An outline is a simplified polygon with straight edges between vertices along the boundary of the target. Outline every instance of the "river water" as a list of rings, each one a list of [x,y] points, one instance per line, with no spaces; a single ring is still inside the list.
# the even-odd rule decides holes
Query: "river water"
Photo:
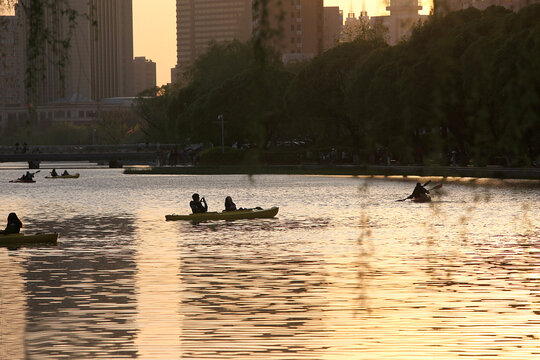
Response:
[[[395,201],[411,193],[414,183],[341,177],[302,176],[169,176],[123,175],[120,170],[80,169],[80,179],[46,180],[42,170],[35,184],[10,184],[22,171],[7,170],[0,172],[2,187],[0,215],[15,211],[24,223],[24,233],[60,232],[59,245],[12,248],[0,246],[0,359],[416,359],[531,359],[540,357],[540,188],[485,188],[446,183],[429,205]],[[189,200],[194,191],[206,197],[211,210],[222,210],[224,197],[230,194],[239,207],[280,206],[276,219],[222,221],[201,223],[165,222],[165,214],[189,212]]]

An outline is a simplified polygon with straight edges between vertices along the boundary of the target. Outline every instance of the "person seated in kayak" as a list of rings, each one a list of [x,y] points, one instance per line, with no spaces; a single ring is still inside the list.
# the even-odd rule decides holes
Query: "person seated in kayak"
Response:
[[[3,235],[12,234],[16,234],[20,233],[20,229],[24,226],[20,220],[15,213],[10,213],[8,216],[7,221],[7,225],[5,229],[6,230],[0,231],[0,234],[5,234]]]
[[[25,174],[18,180],[28,181],[32,181],[34,176],[34,174],[33,174],[28,171],[27,170],[26,174]]]
[[[52,177],[56,177],[59,176],[57,172],[55,171],[57,170],[53,168],[53,169],[50,173]]]
[[[199,194],[195,193],[192,196],[193,201],[190,201],[190,206],[194,214],[197,213],[204,213],[208,211],[208,206],[204,197],[201,199],[199,198]]]
[[[413,193],[406,199],[423,198],[427,197],[427,194],[429,194],[429,191],[423,187],[421,183],[417,183],[413,191]]]
[[[235,204],[230,196],[227,196],[225,200],[225,211],[233,211],[237,210],[237,208]]]
[[[70,175],[67,170],[64,170],[63,174],[62,172],[62,176],[69,176]]]

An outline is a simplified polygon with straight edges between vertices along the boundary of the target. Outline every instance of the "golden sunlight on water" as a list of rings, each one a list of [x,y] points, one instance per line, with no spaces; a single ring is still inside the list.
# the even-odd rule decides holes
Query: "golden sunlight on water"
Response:
[[[470,358],[531,359],[540,356],[540,192],[535,187],[473,187],[447,182],[428,205],[395,201],[409,195],[412,185],[404,182],[321,176],[205,176],[126,176],[115,170],[81,170],[80,180],[52,184],[41,179],[27,187],[9,184],[10,199],[0,203],[1,215],[15,210],[23,219],[26,233],[60,231],[59,245],[13,248],[0,247],[0,273],[8,275],[2,279],[0,334],[3,340],[0,355],[16,359],[253,359],[445,359]],[[272,219],[202,222],[165,222],[165,214],[189,212],[189,198],[196,190],[207,197],[211,210],[222,209],[224,196],[231,195],[239,207],[280,205],[278,216]],[[18,174],[7,171],[0,173],[7,181]]]
[[[135,262],[137,269],[135,277],[137,312],[135,322],[138,330],[135,340],[137,351],[137,356],[142,359],[173,359],[181,353],[182,325],[182,318],[180,309],[181,279],[178,273],[181,267],[178,244],[174,241],[166,242],[155,236],[155,229],[144,227],[138,227],[135,232],[136,246]],[[160,263],[155,263],[158,258]]]
[[[0,276],[0,359],[24,359],[25,319],[25,307],[26,301],[24,293],[24,281],[21,276],[23,272],[23,268],[17,256],[0,248],[0,269],[4,270]]]

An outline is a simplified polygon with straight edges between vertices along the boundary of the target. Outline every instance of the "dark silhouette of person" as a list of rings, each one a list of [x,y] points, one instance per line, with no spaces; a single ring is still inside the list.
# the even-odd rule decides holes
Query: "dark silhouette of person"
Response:
[[[29,172],[28,170],[19,180],[28,181],[32,181],[34,176],[34,174]]]
[[[199,199],[199,194],[195,193],[192,196],[193,201],[190,201],[190,206],[191,208],[193,213],[204,213],[208,211],[208,206],[204,197],[201,199]]]
[[[56,173],[56,169],[53,168],[50,174],[51,174],[52,177],[56,177],[59,176],[57,172]]]
[[[417,198],[421,198],[426,196],[426,194],[429,194],[429,191],[423,187],[421,183],[417,183],[413,191],[413,192],[407,199]]]
[[[0,233],[5,235],[10,234],[16,234],[20,233],[20,229],[24,226],[20,220],[15,213],[11,212],[8,216],[7,221],[7,225],[5,229],[6,230],[0,231]]]
[[[225,199],[225,211],[233,211],[237,210],[237,208],[235,204],[230,196],[227,196]]]

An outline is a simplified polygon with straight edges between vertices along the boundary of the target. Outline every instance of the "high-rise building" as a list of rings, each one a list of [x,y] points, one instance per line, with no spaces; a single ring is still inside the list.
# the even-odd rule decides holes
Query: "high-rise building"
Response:
[[[130,95],[132,89],[133,34],[132,0],[92,0],[92,4],[95,10],[95,17],[97,21],[97,27],[91,27],[92,35],[90,39],[91,69],[92,88],[91,99],[98,100],[105,98]],[[89,0],[70,0],[70,2],[80,2],[87,3]]]
[[[184,71],[186,67],[194,62],[198,57],[206,52],[210,43],[228,42],[234,40],[247,41],[251,36],[252,23],[251,0],[177,0],[177,64],[173,74]]]
[[[323,0],[268,0],[269,25],[274,36],[270,41],[273,46],[282,56],[284,62],[309,59],[319,55],[323,52],[324,12]]]
[[[324,51],[325,51],[339,44],[342,35],[343,27],[343,11],[338,8],[340,7],[324,7],[324,18],[323,43],[323,47]]]
[[[173,83],[182,78],[182,72],[200,56],[206,52],[210,43],[215,42],[228,42],[234,40],[246,41],[250,39],[255,28],[260,24],[258,14],[253,14],[252,8],[253,0],[177,0],[177,66],[170,71]],[[281,54],[284,62],[309,58],[322,54],[323,49],[324,18],[323,0],[267,0],[268,20],[269,31],[272,35],[268,45],[272,46]]]
[[[24,77],[24,67],[21,61],[23,55],[23,51],[22,43],[23,39],[20,35],[20,24],[19,19],[15,16],[0,16],[0,106],[5,105],[20,105],[24,104],[24,84],[22,80]],[[0,117],[0,122],[3,120]]]
[[[45,104],[68,98],[86,101],[111,97],[128,96],[132,91],[133,30],[132,17],[132,0],[68,0],[69,7],[82,16],[77,16],[74,23],[62,12],[66,10],[64,3],[58,2],[55,9],[47,8],[44,15],[44,25],[49,29],[54,29],[58,38],[70,40],[64,64],[60,65],[61,55],[54,49],[55,45],[45,44],[44,53],[37,56],[37,76],[34,80],[34,91],[29,92],[27,101],[35,105]],[[25,24],[27,13],[19,9],[17,13]],[[28,36],[28,28],[26,24],[24,36]],[[24,48],[24,53],[28,54],[29,49]],[[43,60],[43,68],[38,64]]]
[[[151,88],[155,88],[156,84],[156,63],[143,57],[136,57],[133,61],[133,90],[132,95],[135,96],[142,91]]]

